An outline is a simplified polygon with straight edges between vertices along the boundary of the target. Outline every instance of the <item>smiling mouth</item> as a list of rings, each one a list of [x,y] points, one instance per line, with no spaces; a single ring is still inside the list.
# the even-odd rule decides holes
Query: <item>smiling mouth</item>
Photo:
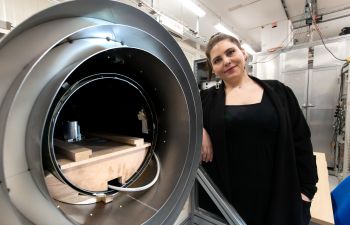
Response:
[[[235,70],[233,69],[237,67],[238,66],[234,66],[232,67],[228,68],[230,69],[225,70],[225,73]]]

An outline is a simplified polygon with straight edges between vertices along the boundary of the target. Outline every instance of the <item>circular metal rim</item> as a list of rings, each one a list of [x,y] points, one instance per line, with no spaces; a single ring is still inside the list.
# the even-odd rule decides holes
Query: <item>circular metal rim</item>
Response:
[[[49,20],[61,19],[61,18],[85,16],[88,15],[97,19],[89,24],[102,22],[103,23],[125,23],[145,31],[158,41],[162,45],[173,55],[178,64],[176,66],[172,65],[172,69],[185,76],[181,77],[182,82],[188,83],[188,89],[185,90],[190,104],[191,112],[191,128],[195,127],[197,130],[201,129],[201,111],[198,106],[199,96],[195,95],[191,98],[188,93],[194,93],[196,88],[195,79],[191,77],[191,70],[184,55],[176,43],[165,30],[159,27],[153,19],[147,18],[141,13],[131,10],[131,7],[125,11],[132,12],[132,16],[141,17],[143,22],[139,24],[129,24],[127,20],[131,18],[121,16],[124,21],[118,22],[119,18],[111,16],[111,14],[103,15],[99,14],[103,8],[109,10],[115,6],[120,6],[125,7],[121,3],[102,1],[85,0],[83,6],[79,5],[82,1],[67,2],[60,6],[54,7],[38,14],[21,25],[7,36],[0,44],[0,51],[10,41],[21,33]],[[163,215],[159,217],[150,219],[148,222],[169,223],[175,220],[177,213],[182,209],[179,207],[175,207],[174,204],[183,204],[185,200],[184,195],[175,200],[173,195],[171,200],[172,204],[166,204],[161,210],[174,213],[173,215]],[[201,136],[201,132],[195,132],[190,134],[191,140],[190,147],[195,149],[196,152],[199,152],[199,140]],[[186,168],[192,171],[199,160],[198,154],[189,154],[186,163]],[[195,173],[192,173],[180,178],[179,183],[188,184],[194,181]],[[192,185],[180,186],[175,187],[174,191],[184,192],[188,193]],[[10,110],[2,108],[1,116],[8,116],[7,114]],[[6,178],[1,170],[1,177],[5,182],[1,183],[3,188],[6,184]],[[12,100],[6,100],[6,104],[2,105],[6,107],[12,105]],[[0,143],[3,144],[4,137],[0,136]],[[11,204],[10,198],[7,198],[6,204]],[[148,24],[144,28],[142,23]],[[14,97],[13,93],[7,96]],[[100,11],[94,14],[94,10]],[[29,63],[29,67],[34,66]],[[1,162],[3,159],[0,154]],[[3,135],[3,129],[0,134]]]

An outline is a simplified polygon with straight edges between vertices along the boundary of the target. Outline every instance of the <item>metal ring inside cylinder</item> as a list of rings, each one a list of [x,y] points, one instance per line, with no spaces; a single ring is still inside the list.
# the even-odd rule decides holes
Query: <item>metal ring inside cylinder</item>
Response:
[[[119,174],[116,170],[124,170],[126,166],[131,172],[122,185],[126,187],[140,177],[148,165],[150,161],[156,142],[156,136],[158,124],[155,113],[155,109],[151,99],[143,87],[134,80],[124,75],[109,73],[86,75],[82,80],[80,71],[90,70],[91,65],[95,65],[103,63],[105,69],[109,67],[103,60],[115,54],[108,51],[100,53],[106,55],[104,58],[98,55],[93,57],[82,64],[70,76],[60,88],[59,94],[56,96],[46,123],[47,137],[43,143],[43,156],[46,164],[46,168],[54,174],[57,178],[77,191],[89,195],[107,194],[109,195],[117,192],[111,189],[107,189],[109,182],[102,180],[106,177],[93,175],[97,169],[103,168],[108,166],[108,177],[113,177],[110,173]],[[99,136],[90,138],[85,137],[81,139],[80,126],[77,121],[69,121],[73,119],[78,119],[83,128],[83,133],[96,133],[122,134],[126,136],[134,136],[141,137],[151,144],[144,152],[136,149],[140,153],[131,155],[128,158],[123,152],[122,165],[116,165],[121,160],[100,160],[99,162],[87,159],[98,165],[91,169],[91,163],[85,161],[80,161],[79,167],[75,168],[76,173],[72,172],[73,167],[64,171],[67,159],[60,160],[60,151],[58,151],[53,141],[61,137],[63,132],[63,139],[67,142],[66,146],[73,142],[75,147],[79,145],[94,147],[98,150],[102,148],[109,149],[108,153],[108,157],[115,157],[115,154],[111,154],[113,143],[104,139]],[[137,115],[141,110],[147,117],[147,132],[145,132]],[[143,164],[138,164],[134,171],[130,166],[136,158]],[[89,182],[80,181],[85,178],[82,172],[89,172],[89,175],[85,177]],[[130,152],[131,146],[123,150],[117,150]],[[72,133],[69,138],[66,134],[67,130]],[[95,154],[101,155],[101,150]],[[100,182],[106,182],[102,186]],[[93,185],[99,182],[99,186]],[[67,89],[67,85],[72,87]],[[115,146],[120,146],[116,142]],[[57,148],[63,148],[58,145]]]

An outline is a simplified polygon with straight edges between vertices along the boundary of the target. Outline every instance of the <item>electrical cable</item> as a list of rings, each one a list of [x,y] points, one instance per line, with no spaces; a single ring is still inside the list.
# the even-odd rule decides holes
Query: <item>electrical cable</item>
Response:
[[[294,30],[292,30],[286,37],[282,42],[281,44],[282,48],[277,50],[285,49],[285,47],[287,47],[289,43],[293,41],[293,40],[294,39],[289,37],[294,33]],[[278,56],[279,56],[278,52],[275,50],[276,55],[275,55],[271,58],[267,60],[266,59],[268,57],[267,55],[265,59],[266,60],[254,62],[251,64],[265,63],[269,62],[276,58]],[[295,46],[292,46],[288,48],[286,49],[289,50],[293,48]],[[296,36],[300,34],[301,32],[300,30],[298,33],[294,34]],[[288,40],[289,38],[289,40],[284,46],[285,41]]]
[[[315,18],[316,18],[316,15],[312,15],[312,22],[315,27],[317,32],[319,35],[322,43],[327,51],[336,59],[340,61],[344,61],[347,62],[347,60],[345,59],[341,59],[335,56],[326,45],[324,41],[322,33],[319,28],[317,22]],[[311,4],[309,4],[310,11],[313,12],[312,9],[313,11]]]
[[[269,56],[267,56],[264,61],[260,61],[254,62],[251,64],[265,63],[271,61],[277,57],[278,56],[279,56],[278,52],[275,50],[271,52],[275,52],[277,54],[275,55],[271,58],[267,60],[266,59]],[[282,42],[281,45],[282,47],[284,43],[290,36],[294,31],[291,31]],[[283,48],[287,46],[288,46],[288,44],[294,39],[290,39]]]
[[[112,185],[108,185],[108,188],[119,191],[124,192],[135,192],[142,191],[148,189],[154,185],[157,181],[159,179],[160,171],[160,162],[158,157],[154,151],[153,153],[157,166],[157,171],[155,176],[153,180],[147,184],[143,186],[139,187],[132,188],[128,187],[120,187]]]
[[[347,60],[345,59],[341,59],[335,56],[326,45],[323,39],[323,36],[320,30],[319,29],[319,28],[315,21],[313,22],[316,24],[314,24],[319,35],[321,39],[322,43],[327,51],[336,59],[340,61],[347,62]]]
[[[350,60],[348,59],[341,59],[335,56],[326,45],[324,41],[323,36],[316,22],[315,17],[316,16],[312,15],[312,21],[316,29],[317,33],[318,33],[323,44],[326,50],[336,59],[340,61],[347,62],[349,62]],[[276,53],[273,57],[267,60],[263,61],[254,62],[251,64],[265,63],[271,61],[276,58],[276,57],[280,55]],[[282,43],[281,45],[283,46],[283,44],[289,37],[294,31],[293,29],[293,31],[289,33]],[[311,4],[309,4],[310,12],[313,12]],[[282,48],[286,47],[293,39],[290,39],[288,43],[283,47]],[[301,33],[301,30],[298,34],[294,34],[295,37]],[[290,49],[294,48],[293,47],[289,48]]]

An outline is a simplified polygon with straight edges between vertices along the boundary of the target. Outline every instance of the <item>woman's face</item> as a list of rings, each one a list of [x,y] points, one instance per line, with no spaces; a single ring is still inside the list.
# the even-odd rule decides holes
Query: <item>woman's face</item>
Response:
[[[221,41],[214,45],[214,46],[210,52],[210,61],[212,66],[213,72],[223,80],[228,81],[244,75],[245,73],[245,65],[247,56],[244,50],[239,48],[236,44],[227,39]]]

